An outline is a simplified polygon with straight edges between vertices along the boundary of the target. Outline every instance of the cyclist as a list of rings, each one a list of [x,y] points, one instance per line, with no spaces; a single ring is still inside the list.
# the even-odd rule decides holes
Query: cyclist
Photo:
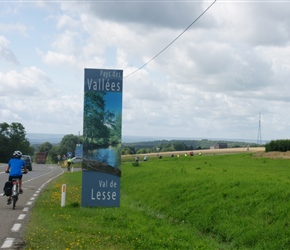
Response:
[[[67,161],[67,170],[70,171],[70,167],[72,163],[72,159],[70,157]]]
[[[22,193],[23,193],[22,186],[22,168],[24,169],[24,173],[27,173],[27,169],[26,168],[25,163],[21,158],[22,154],[23,153],[17,150],[18,151],[14,151],[13,155],[14,157],[10,159],[8,163],[8,167],[6,171],[7,173],[11,173],[9,175],[9,179],[7,180],[11,181],[15,178],[19,179],[19,192]],[[8,197],[7,204],[10,204],[11,202],[11,197],[12,196]]]

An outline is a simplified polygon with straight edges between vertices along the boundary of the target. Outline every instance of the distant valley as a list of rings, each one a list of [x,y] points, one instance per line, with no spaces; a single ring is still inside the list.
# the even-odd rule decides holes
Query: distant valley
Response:
[[[124,135],[126,136],[122,136],[122,143],[133,143],[137,142],[156,141],[161,141],[166,140],[164,141],[177,140],[201,140],[206,139],[214,141],[234,141],[239,142],[256,143],[256,140],[248,139],[236,139],[214,138],[195,138],[173,137],[163,138],[151,136],[130,136]],[[57,144],[60,143],[65,134],[57,134],[27,133],[26,137],[30,142],[32,145],[35,144],[41,144],[45,142],[49,142],[53,144]],[[262,141],[263,144],[267,143],[267,141]]]
[[[27,133],[26,136],[30,143],[30,144],[34,145],[35,144],[41,144],[45,142],[49,142],[53,144],[57,144],[60,143],[60,142],[65,135],[63,134],[51,134],[33,133]]]

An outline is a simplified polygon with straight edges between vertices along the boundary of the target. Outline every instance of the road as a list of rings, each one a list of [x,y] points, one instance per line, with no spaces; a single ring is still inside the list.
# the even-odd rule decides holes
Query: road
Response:
[[[42,164],[33,164],[33,170],[28,172],[29,173],[23,176],[23,181],[22,188],[24,192],[19,197],[15,210],[12,209],[12,205],[7,205],[7,197],[3,195],[3,188],[5,183],[8,179],[8,175],[4,172],[7,168],[7,164],[0,164],[0,219],[1,223],[0,238],[0,249],[22,249],[23,243],[23,235],[27,222],[28,222],[31,209],[33,206],[36,199],[41,193],[43,189],[49,182],[63,173],[63,169],[56,165]]]

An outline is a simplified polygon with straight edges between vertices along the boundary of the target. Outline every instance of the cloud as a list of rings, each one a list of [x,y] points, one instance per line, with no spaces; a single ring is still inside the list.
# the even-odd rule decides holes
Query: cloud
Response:
[[[7,123],[16,122],[22,122],[29,132],[44,133],[65,133],[65,131],[69,131],[72,123],[80,130],[82,127],[82,109],[83,97],[78,95],[70,96],[63,94],[61,90],[54,87],[49,77],[42,71],[35,67],[24,68],[20,74],[15,71],[10,71],[5,74],[0,73],[0,115]]]
[[[82,129],[83,89],[83,80],[84,68],[111,68],[124,69],[123,113],[123,134],[169,137],[177,137],[256,138],[258,130],[258,114],[262,112],[262,138],[279,138],[288,136],[288,125],[290,121],[287,114],[290,98],[288,83],[290,71],[289,16],[288,3],[267,3],[232,1],[216,2],[205,15],[154,60],[149,61],[171,42],[210,5],[210,2],[163,1],[149,2],[144,1],[70,2],[65,1],[57,3],[30,4],[30,8],[15,4],[16,12],[9,12],[14,21],[10,23],[1,16],[6,26],[0,26],[5,35],[0,37],[0,62],[7,62],[0,71],[0,81],[1,117],[12,121],[19,120],[28,128],[29,132],[40,132],[44,129],[51,133],[67,133],[76,132]],[[138,70],[141,66],[150,61],[147,65]],[[10,32],[6,28],[13,25]]]
[[[176,1],[154,1],[156,2],[148,1],[110,1],[106,2],[100,1],[102,2],[85,2],[82,6],[70,4],[70,5],[64,3],[62,6],[63,9],[78,10],[82,9],[82,11],[94,16],[97,18],[105,21],[116,22],[120,24],[129,25],[136,24],[134,25],[145,26],[155,28],[169,27],[178,29],[187,27],[192,22],[209,6],[209,3]],[[197,24],[200,25],[209,25],[210,16],[208,20],[204,20],[203,24]]]
[[[0,59],[4,60],[5,61],[13,64],[17,64],[19,63],[16,57],[13,52],[9,49],[8,44],[9,46],[9,40],[2,36],[0,36]]]
[[[27,30],[26,26],[20,23],[15,23],[7,24],[1,23],[0,26],[0,31],[3,33],[12,33],[14,32],[22,34],[20,35],[25,35],[27,34]]]
[[[49,87],[51,83],[49,78],[44,72],[39,69],[35,67],[31,67],[29,68],[23,68],[22,72],[18,72],[14,70],[9,71],[5,73],[0,72],[0,96],[14,96],[19,97],[28,95],[31,96],[37,96],[42,95],[40,96],[47,97],[54,96],[55,91]]]
[[[41,53],[40,51],[40,54],[42,54],[43,60],[46,64],[57,65],[65,65],[69,64],[72,65],[74,64],[76,60],[74,56],[73,55],[63,54],[65,53],[60,53],[52,51],[47,51],[45,54]]]

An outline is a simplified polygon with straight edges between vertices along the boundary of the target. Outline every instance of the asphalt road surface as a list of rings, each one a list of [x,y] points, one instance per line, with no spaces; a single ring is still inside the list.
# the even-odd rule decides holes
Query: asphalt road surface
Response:
[[[15,210],[14,211],[11,204],[7,206],[7,197],[3,195],[3,188],[5,183],[8,179],[8,174],[4,173],[7,168],[7,164],[0,164],[0,222],[1,227],[0,234],[0,249],[22,249],[24,241],[23,240],[23,235],[27,222],[28,222],[31,209],[33,207],[34,203],[37,198],[41,193],[43,189],[49,182],[63,173],[65,171],[57,165],[41,164],[33,164],[33,170],[27,172],[29,173],[23,176],[23,185],[22,183],[23,194],[19,195],[19,200],[17,201]]]

